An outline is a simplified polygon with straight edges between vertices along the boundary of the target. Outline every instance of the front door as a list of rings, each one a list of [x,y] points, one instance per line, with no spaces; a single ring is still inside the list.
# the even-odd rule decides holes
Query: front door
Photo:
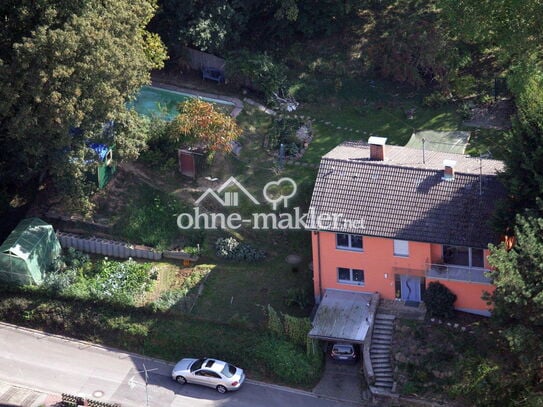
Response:
[[[421,302],[421,277],[406,275],[400,275],[401,283],[401,300],[406,301]]]

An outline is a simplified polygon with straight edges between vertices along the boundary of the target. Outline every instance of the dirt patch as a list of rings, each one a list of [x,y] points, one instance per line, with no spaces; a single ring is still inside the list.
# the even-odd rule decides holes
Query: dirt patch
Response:
[[[496,102],[489,106],[479,107],[474,107],[471,111],[471,118],[463,122],[464,126],[489,129],[506,130],[511,128],[511,117],[515,111],[513,102],[509,99],[504,99]]]

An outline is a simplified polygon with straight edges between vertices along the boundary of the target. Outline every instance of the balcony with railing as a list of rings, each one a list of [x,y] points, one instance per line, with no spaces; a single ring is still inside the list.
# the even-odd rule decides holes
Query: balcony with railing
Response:
[[[427,278],[432,278],[467,282],[487,284],[492,284],[492,279],[485,275],[489,270],[484,268],[464,266],[451,264],[428,264],[426,274]]]

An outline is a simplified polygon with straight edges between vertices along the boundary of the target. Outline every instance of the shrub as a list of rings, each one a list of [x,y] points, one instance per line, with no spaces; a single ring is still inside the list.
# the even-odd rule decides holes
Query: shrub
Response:
[[[448,97],[441,92],[437,91],[423,98],[423,105],[428,107],[435,108],[440,107],[448,103],[449,101]]]
[[[451,90],[456,97],[460,98],[464,98],[473,95],[476,89],[476,78],[472,75],[464,75],[460,76],[457,76],[452,79],[451,84]]]
[[[272,100],[273,93],[277,93],[285,86],[287,78],[285,65],[279,62],[273,60],[273,58],[265,53],[257,53],[246,50],[241,50],[230,54],[227,58],[226,65],[227,74],[229,78],[242,84],[250,86],[263,93],[268,100]]]
[[[289,288],[287,291],[286,296],[284,300],[287,306],[297,306],[303,309],[309,305],[309,300],[306,289],[300,287],[298,288]]]
[[[467,120],[471,118],[472,114],[473,103],[469,102],[464,102],[458,107],[457,112],[461,117],[463,120]]]
[[[57,268],[48,272],[43,280],[42,287],[53,292],[61,293],[74,283],[76,282],[78,275],[77,269],[71,268],[63,269]]]
[[[306,384],[315,382],[320,375],[322,359],[320,353],[313,356],[307,356],[301,353],[297,346],[292,343],[281,340],[274,337],[270,337],[258,343],[257,343],[254,350],[256,355],[269,370],[274,372],[282,381],[293,384]]]
[[[296,144],[298,141],[296,137],[296,132],[305,124],[304,121],[298,118],[286,116],[278,116],[273,122],[273,127],[270,131],[270,136],[269,148],[276,149],[282,144],[287,145],[287,150],[289,145],[293,144],[297,146]]]
[[[72,248],[68,248],[55,260],[45,274],[42,286],[45,289],[52,292],[62,294],[67,290],[81,278],[81,275],[92,268],[92,263],[89,256]]]
[[[243,261],[254,262],[262,260],[265,258],[265,253],[263,250],[257,249],[248,244],[241,243],[234,238],[231,237],[227,238],[218,238],[215,244],[216,255],[221,258],[229,260]]]
[[[287,144],[285,150],[285,151],[287,155],[292,157],[297,155],[300,151],[300,147],[294,142],[290,142],[292,143]]]
[[[284,314],[283,316],[284,320],[284,330],[286,334],[290,341],[302,347],[307,346],[308,334],[311,329],[311,321],[307,318],[299,318]]]
[[[187,254],[195,256],[199,256],[201,253],[201,249],[200,247],[186,246],[183,248],[183,252],[187,253]]]
[[[454,303],[458,297],[445,286],[438,282],[431,282],[425,292],[423,300],[424,300],[427,310],[430,316],[447,318],[454,316]]]
[[[284,333],[284,329],[282,321],[279,315],[272,306],[268,304],[266,314],[268,319],[267,322],[267,326],[268,330],[279,337],[281,337]]]
[[[489,106],[493,104],[494,102],[494,97],[491,95],[487,93],[484,93],[479,96],[479,103],[484,106]]]

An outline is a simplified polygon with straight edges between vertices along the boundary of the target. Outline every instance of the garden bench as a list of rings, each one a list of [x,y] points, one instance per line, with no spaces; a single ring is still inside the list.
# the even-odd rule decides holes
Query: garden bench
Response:
[[[208,79],[216,81],[218,83],[224,83],[225,80],[223,71],[217,68],[209,67],[202,67],[202,75],[203,79]]]

